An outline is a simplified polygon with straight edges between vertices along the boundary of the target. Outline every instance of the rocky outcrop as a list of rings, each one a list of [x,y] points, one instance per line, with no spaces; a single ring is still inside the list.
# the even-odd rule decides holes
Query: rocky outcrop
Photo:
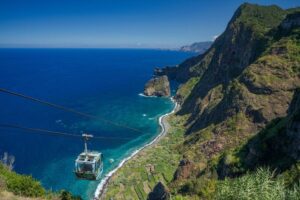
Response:
[[[154,188],[152,192],[150,192],[147,199],[150,200],[169,200],[170,198],[170,193],[166,187],[160,182],[154,187]]]
[[[187,159],[182,159],[184,160],[181,160],[177,169],[174,175],[174,180],[186,179],[189,178],[192,173],[194,168],[194,165],[191,161]]]
[[[145,86],[144,91],[144,95],[149,96],[156,96],[160,97],[165,96],[167,97],[170,96],[171,92],[170,91],[170,84],[167,76],[165,75],[161,76],[156,76],[148,81]]]

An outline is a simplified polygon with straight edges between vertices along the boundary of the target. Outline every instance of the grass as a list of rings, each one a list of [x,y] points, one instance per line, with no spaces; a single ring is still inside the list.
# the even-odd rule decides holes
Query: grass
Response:
[[[185,84],[181,85],[182,86],[178,89],[177,94],[179,94],[185,98],[189,96],[195,85],[199,82],[200,78],[198,77],[192,77],[194,78],[190,78]]]
[[[235,199],[244,200],[257,200],[261,199],[268,200],[295,200],[299,199],[300,193],[300,188],[299,183],[290,188],[286,188],[283,179],[274,177],[274,172],[271,172],[269,169],[259,168],[255,173],[247,174],[241,177],[233,179],[227,179],[217,182],[216,195],[213,199],[220,200],[231,200]]]

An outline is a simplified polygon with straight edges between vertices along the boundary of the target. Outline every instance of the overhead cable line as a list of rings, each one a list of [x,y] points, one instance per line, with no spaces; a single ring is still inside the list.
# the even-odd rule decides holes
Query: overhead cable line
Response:
[[[12,91],[2,88],[0,88],[0,92],[2,92],[10,95],[15,96],[29,100],[35,102],[52,107],[68,112],[76,114],[87,118],[99,120],[112,125],[122,128],[130,130],[135,132],[144,133],[146,133],[138,129],[130,127],[129,126],[117,123],[98,116],[95,116],[78,111],[73,109],[56,104],[42,100],[26,95]]]
[[[44,129],[27,127],[22,126],[13,124],[0,124],[0,127],[3,128],[7,128],[18,129],[27,131],[32,132],[37,134],[48,135],[65,136],[69,137],[73,137],[82,138],[82,135],[71,133],[61,132],[57,131],[53,131]],[[98,139],[105,140],[103,139],[116,140],[130,140],[130,138],[116,137],[95,136],[93,136],[93,137],[94,139]]]

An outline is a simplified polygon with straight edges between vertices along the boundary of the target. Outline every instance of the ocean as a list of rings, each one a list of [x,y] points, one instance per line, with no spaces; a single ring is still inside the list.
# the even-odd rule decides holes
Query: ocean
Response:
[[[88,144],[88,149],[100,151],[104,154],[104,169],[102,177],[117,166],[122,160],[136,150],[155,138],[159,132],[158,118],[162,115],[171,111],[174,105],[169,98],[159,98],[145,97],[141,96],[145,82],[151,78],[154,67],[162,67],[168,65],[176,65],[194,54],[180,51],[128,49],[0,49],[0,88],[5,88],[96,116],[138,129],[143,130],[143,134],[111,125],[96,119],[91,119],[5,94],[0,92],[0,124],[13,124],[30,127],[80,134],[84,132],[99,136],[121,138],[116,140],[103,139],[91,140]],[[93,181],[79,180],[74,177],[74,161],[78,154],[84,150],[83,141],[79,138],[53,136],[35,134],[31,132],[6,128],[0,128],[0,157],[6,152],[15,157],[14,170],[19,173],[30,174],[41,182],[44,187],[53,191],[67,190],[86,199],[91,199],[100,181]]]

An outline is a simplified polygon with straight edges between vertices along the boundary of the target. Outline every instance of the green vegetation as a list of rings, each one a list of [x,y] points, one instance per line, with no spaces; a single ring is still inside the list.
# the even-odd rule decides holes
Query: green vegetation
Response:
[[[66,191],[62,191],[61,193],[55,193],[48,191],[45,190],[39,182],[30,176],[18,174],[12,171],[6,166],[0,163],[0,200],[2,195],[1,191],[2,192],[7,191],[12,193],[17,196],[15,197],[14,198],[21,197],[30,197],[35,198],[39,197],[39,199],[68,200],[81,200],[81,198],[77,196],[74,196],[70,193]],[[12,198],[14,197],[10,196],[7,198]]]
[[[45,190],[38,181],[37,181],[30,176],[20,175],[14,172],[8,170],[4,165],[0,164],[0,179],[2,179],[6,186],[8,190],[12,192],[17,195],[29,197],[42,197],[46,195],[46,191]]]
[[[300,114],[293,104],[300,106],[300,99],[295,103],[295,92],[300,86],[300,29],[296,22],[300,20],[300,15],[296,9],[284,10],[276,6],[259,6],[245,3],[239,8],[230,22],[226,30],[214,43],[209,51],[202,55],[189,59],[171,71],[178,70],[176,75],[172,74],[176,79],[185,80],[177,92],[178,98],[182,106],[180,111],[169,119],[172,128],[168,136],[160,141],[154,148],[147,149],[117,172],[108,188],[107,198],[113,197],[117,199],[145,199],[147,195],[160,180],[169,190],[173,199],[229,199],[295,199],[300,195],[299,188],[300,169],[299,156],[299,136],[297,131],[292,131],[300,125],[290,128],[293,121],[300,122]]]
[[[207,68],[212,60],[213,56],[215,52],[215,48],[212,48],[211,50],[204,54],[204,55],[200,62],[195,65],[190,67],[189,70],[193,78],[194,77],[200,79],[207,69]]]
[[[190,198],[191,199],[213,199],[215,191],[216,191],[217,181],[216,176],[217,178],[217,174],[209,172],[205,176],[197,177],[192,178],[186,181],[184,184],[180,185],[180,186],[179,192],[181,195],[176,194],[175,193],[175,197],[179,197],[182,195]]]
[[[233,179],[226,178],[224,181],[218,181],[216,189],[216,193],[214,199],[219,200],[230,200],[234,199],[247,200],[253,199],[276,200],[298,200],[300,195],[300,187],[299,183],[294,185],[293,187],[287,188],[284,182],[284,180],[279,177],[275,177],[274,172],[272,172],[268,169],[264,169],[260,168],[255,173],[247,174],[241,177]]]
[[[300,111],[299,110],[299,91],[297,90],[293,98],[293,102],[290,107],[290,113],[285,117],[275,119],[266,125],[266,127],[257,134],[252,137],[244,144],[242,144],[236,148],[226,152],[222,155],[217,167],[219,172],[223,178],[224,176],[235,177],[263,166],[267,166],[271,169],[276,171],[284,179],[286,184],[291,185],[295,184],[299,180],[300,174],[300,164],[297,158],[297,149],[299,145],[299,141],[297,139],[297,130],[295,133],[293,126],[299,122]]]
[[[81,200],[81,197],[77,196],[73,196],[70,192],[66,191],[61,191],[60,195],[59,196],[61,200]]]
[[[299,175],[299,171],[292,158],[288,157],[288,152],[283,152],[291,142],[282,131],[286,129],[287,122],[286,118],[275,120],[265,129],[260,132],[264,122],[285,114],[287,107],[282,101],[291,102],[294,89],[300,86],[299,77],[300,66],[299,62],[300,54],[299,36],[295,30],[284,34],[274,39],[272,34],[277,31],[277,27],[283,20],[287,12],[275,6],[265,7],[255,5],[243,4],[231,22],[236,25],[235,31],[247,32],[250,28],[254,33],[250,39],[260,41],[261,37],[268,42],[264,43],[267,48],[260,52],[255,47],[255,52],[249,52],[253,55],[258,52],[262,54],[242,71],[240,75],[220,85],[217,79],[210,87],[207,83],[215,77],[208,78],[202,77],[197,84],[197,90],[192,91],[184,103],[194,116],[188,120],[189,135],[185,137],[181,153],[186,157],[195,162],[198,173],[194,172],[193,177],[185,180],[176,181],[177,185],[173,186],[179,188],[177,193],[191,196],[195,195],[200,198],[211,199],[210,195],[198,191],[205,190],[207,185],[213,185],[214,180],[227,176],[232,177],[243,175],[249,170],[254,170],[260,166],[269,166],[273,169],[278,169],[278,173],[287,174],[282,178],[290,185],[295,183],[290,180],[295,181]],[[221,70],[212,64],[207,67],[207,76],[210,68],[216,71]],[[215,169],[219,174],[215,177],[206,177]],[[239,37],[232,45],[243,45]],[[227,52],[222,52],[217,62],[220,62]],[[249,153],[250,150],[259,155],[258,159]],[[237,39],[239,36],[233,34],[232,39]],[[226,33],[219,38],[224,41]],[[202,182],[208,181],[210,184],[198,184]],[[221,69],[225,67],[226,63],[220,65]],[[224,47],[220,46],[216,53]],[[238,30],[245,27],[249,27],[244,30]],[[198,64],[190,67],[191,69]],[[214,57],[218,58],[215,53]]]
[[[178,151],[178,146],[183,140],[183,124],[184,120],[173,115],[174,116],[169,116],[170,127],[168,134],[156,144],[140,153],[122,167],[112,179],[111,183],[109,184],[107,193],[105,198],[109,199],[113,197],[117,199],[146,199],[149,192],[153,189],[156,184],[160,181],[165,185],[167,185],[173,180],[173,176],[176,169],[181,158],[181,155]]]
[[[277,6],[262,6],[251,4],[246,3],[239,7],[237,19],[235,21],[236,24],[243,23],[243,24],[252,28],[257,36],[263,36],[263,34],[267,32],[272,28],[278,26],[280,23],[284,18],[286,14],[286,11]]]
[[[262,199],[267,200],[298,200],[300,195],[300,182],[297,183],[290,186],[286,185],[285,180],[280,176],[275,176],[275,171],[271,172],[268,168],[258,168],[255,172],[249,173],[237,178],[227,178],[224,180],[217,180],[214,178],[206,178],[202,177],[188,181],[182,186],[180,191],[186,199],[194,199],[229,200],[237,199],[244,200],[256,199],[258,200]],[[178,194],[175,198],[181,199]]]
[[[196,77],[189,79],[183,86],[178,89],[177,94],[185,98],[190,95],[190,94],[194,87],[197,83],[198,81],[199,83],[199,78],[197,77]]]

